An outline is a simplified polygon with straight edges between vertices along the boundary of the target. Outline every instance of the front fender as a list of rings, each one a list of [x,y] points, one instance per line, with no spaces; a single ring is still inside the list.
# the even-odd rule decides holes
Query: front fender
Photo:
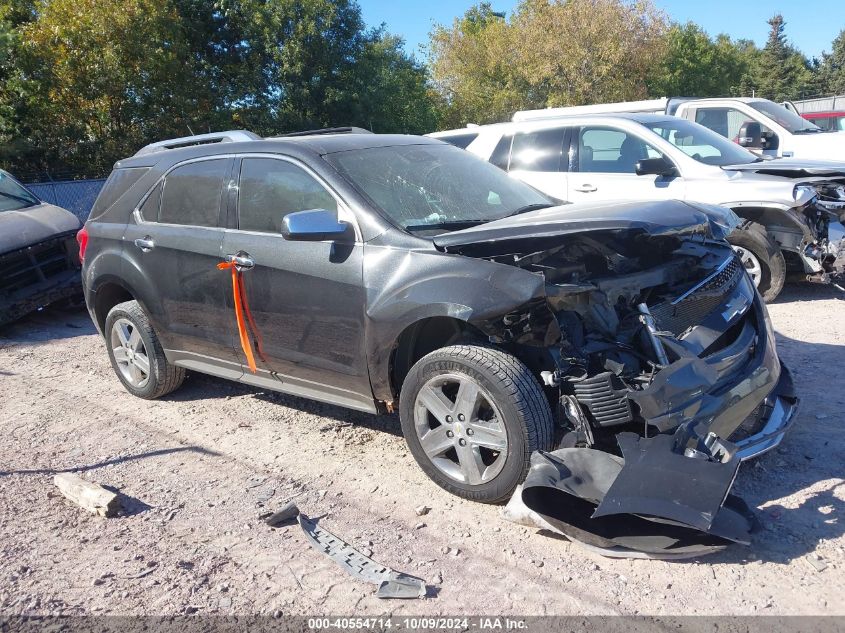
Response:
[[[391,400],[393,396],[390,387],[390,355],[404,329],[419,321],[433,317],[451,317],[471,324],[488,322],[532,301],[545,297],[545,282],[542,276],[514,267],[485,260],[431,251],[397,249],[389,247],[366,245],[364,257],[364,281],[366,289],[366,305],[367,351],[374,394],[378,400]]]

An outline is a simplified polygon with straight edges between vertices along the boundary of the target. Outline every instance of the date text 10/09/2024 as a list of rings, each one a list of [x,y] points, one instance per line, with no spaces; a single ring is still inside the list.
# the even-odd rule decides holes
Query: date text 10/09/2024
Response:
[[[485,631],[508,630],[525,630],[528,626],[524,620],[515,618],[478,616],[473,618],[463,617],[450,618],[446,617],[410,617],[341,617],[335,618],[327,617],[309,618],[307,624],[309,630],[387,630],[432,631],[461,631],[474,630]]]

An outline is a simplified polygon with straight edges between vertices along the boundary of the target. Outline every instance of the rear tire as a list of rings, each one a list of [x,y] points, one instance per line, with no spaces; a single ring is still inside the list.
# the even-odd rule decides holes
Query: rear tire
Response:
[[[764,301],[768,303],[774,300],[782,290],[786,276],[786,264],[780,248],[767,234],[763,226],[755,223],[751,223],[730,234],[727,239],[742,260]]]
[[[186,369],[172,365],[167,361],[158,337],[150,324],[147,316],[137,301],[132,300],[114,306],[107,315],[104,332],[109,356],[113,369],[127,390],[135,396],[146,399],[156,399],[177,389],[185,379]]]
[[[483,503],[500,503],[506,501],[527,474],[531,452],[552,447],[554,427],[551,409],[541,386],[525,365],[514,356],[493,348],[468,345],[456,345],[436,350],[419,360],[411,369],[402,386],[400,397],[400,421],[410,451],[422,469],[435,483],[455,495]]]

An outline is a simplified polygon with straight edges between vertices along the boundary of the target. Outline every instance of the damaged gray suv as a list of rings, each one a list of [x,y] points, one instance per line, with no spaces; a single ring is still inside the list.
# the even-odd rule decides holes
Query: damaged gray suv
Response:
[[[116,166],[80,235],[87,306],[104,339],[114,370],[126,389],[141,398],[156,398],[175,390],[189,369],[372,413],[398,411],[410,452],[429,477],[451,493],[480,502],[508,500],[532,468],[557,468],[554,488],[572,501],[539,508],[551,520],[597,534],[600,543],[615,543],[599,515],[626,515],[682,543],[693,533],[712,539],[741,540],[750,522],[728,493],[740,461],[778,445],[796,407],[788,373],[779,361],[766,308],[724,237],[734,226],[721,208],[671,201],[562,206],[473,155],[434,139],[333,130],[264,139],[243,131],[171,140],[149,146]]]

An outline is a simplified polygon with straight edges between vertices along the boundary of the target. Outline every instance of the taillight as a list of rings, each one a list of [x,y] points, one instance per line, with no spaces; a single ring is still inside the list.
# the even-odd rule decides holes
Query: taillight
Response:
[[[85,252],[87,247],[88,241],[88,234],[87,229],[84,227],[77,233],[76,238],[79,245],[79,257],[80,263],[84,261]]]

